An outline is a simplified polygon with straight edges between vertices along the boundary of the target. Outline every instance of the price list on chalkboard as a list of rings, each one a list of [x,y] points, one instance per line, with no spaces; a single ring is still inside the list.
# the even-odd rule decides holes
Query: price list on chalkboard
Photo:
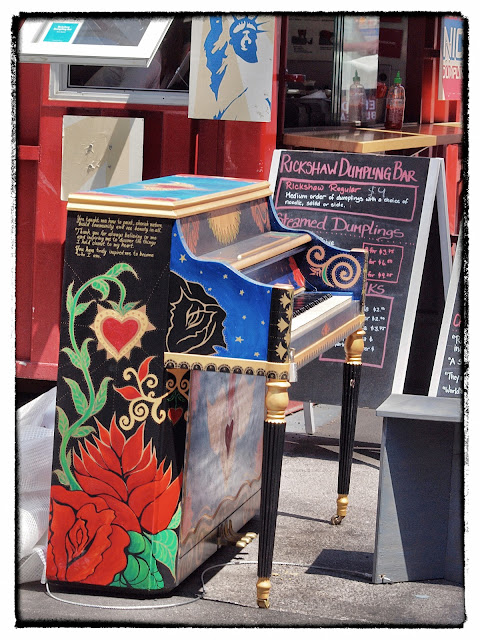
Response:
[[[411,279],[423,274],[412,274],[430,164],[429,158],[323,152],[284,150],[276,152],[274,159],[276,171],[270,176],[275,190],[273,201],[278,218],[286,228],[310,231],[328,243],[343,249],[366,248],[369,252],[366,293],[365,324],[366,332],[363,359],[364,369],[360,391],[360,405],[376,407],[390,394]],[[292,395],[298,399],[335,404],[339,402],[339,391],[335,388],[340,372],[337,363],[345,361],[343,342],[321,355],[321,372],[318,362],[311,363],[301,370]],[[323,383],[317,397],[312,398],[310,381],[313,375],[324,380],[335,379],[335,383]]]
[[[464,297],[463,278],[462,232],[460,234],[448,292],[445,307],[429,394],[443,397],[458,398],[463,398],[463,372],[464,358],[463,343],[464,319],[463,304]]]
[[[463,393],[463,328],[460,289],[458,288],[447,338],[443,363],[437,395],[447,397],[461,397]]]

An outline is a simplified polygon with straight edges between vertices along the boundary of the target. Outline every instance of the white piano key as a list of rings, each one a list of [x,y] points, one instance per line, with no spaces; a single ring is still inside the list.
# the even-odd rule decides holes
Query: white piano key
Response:
[[[326,300],[310,308],[299,314],[292,319],[291,331],[293,336],[297,331],[308,324],[310,329],[318,322],[322,322],[325,318],[327,314],[333,310],[336,312],[340,311],[343,307],[348,305],[352,300],[352,295],[335,295]]]

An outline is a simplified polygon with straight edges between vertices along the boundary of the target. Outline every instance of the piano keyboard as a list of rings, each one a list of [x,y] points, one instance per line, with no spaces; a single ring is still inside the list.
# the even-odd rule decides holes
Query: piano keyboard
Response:
[[[291,326],[292,336],[307,324],[309,329],[314,327],[318,322],[322,322],[326,319],[328,312],[333,310],[338,311],[352,301],[352,295],[334,295],[327,293],[313,292],[315,293],[301,293],[294,297],[294,306],[292,324]]]
[[[315,297],[320,301],[316,304],[309,304],[305,310],[301,310],[292,318],[290,347],[295,350],[295,362],[297,367],[301,367],[331,347],[351,332],[350,324],[361,312],[360,302],[348,294],[331,295],[318,292]],[[298,294],[302,297],[306,294]]]
[[[303,292],[294,295],[293,306],[293,317],[299,316],[300,314],[322,302],[332,297],[332,293],[326,293],[314,291],[315,292],[309,292],[301,291]]]

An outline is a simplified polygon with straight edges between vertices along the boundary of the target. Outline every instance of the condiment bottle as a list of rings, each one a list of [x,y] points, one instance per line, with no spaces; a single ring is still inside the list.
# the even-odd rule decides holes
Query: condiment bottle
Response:
[[[405,103],[405,90],[401,83],[400,71],[398,71],[393,84],[389,89],[386,102],[386,108],[385,129],[392,130],[399,130],[402,128],[404,115]]]
[[[366,100],[366,96],[364,87],[360,82],[360,78],[356,70],[353,79],[353,83],[350,87],[349,94],[349,121],[353,123],[359,127],[364,119],[364,113]]]

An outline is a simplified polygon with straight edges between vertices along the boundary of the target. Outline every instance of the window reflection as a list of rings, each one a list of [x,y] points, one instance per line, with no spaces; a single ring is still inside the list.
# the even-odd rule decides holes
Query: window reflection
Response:
[[[344,27],[343,61],[342,70],[342,107],[341,122],[372,124],[376,122],[376,99],[378,68],[379,17],[371,16],[344,16]]]
[[[334,16],[316,15],[289,15],[288,28],[287,73],[286,79],[287,85],[287,91],[285,109],[285,128],[323,126],[331,124],[331,106],[333,59]]]
[[[84,87],[103,89],[112,88],[154,90],[188,90],[191,29],[191,18],[175,18],[148,68],[109,66],[95,66],[69,65],[69,88]],[[129,25],[129,33],[134,33],[135,29],[133,25]],[[118,20],[122,23],[130,20]],[[137,25],[137,29],[142,25]]]
[[[134,18],[122,19],[108,18],[106,19],[86,19],[83,23],[76,36],[73,44],[135,46],[139,44],[152,19],[144,19]]]
[[[376,93],[378,68],[379,16],[342,16],[341,20],[333,16],[317,14],[308,15],[288,16],[288,34],[285,117],[284,125],[285,129],[330,126],[351,123],[372,124],[376,123]],[[354,98],[359,104],[354,108]]]

